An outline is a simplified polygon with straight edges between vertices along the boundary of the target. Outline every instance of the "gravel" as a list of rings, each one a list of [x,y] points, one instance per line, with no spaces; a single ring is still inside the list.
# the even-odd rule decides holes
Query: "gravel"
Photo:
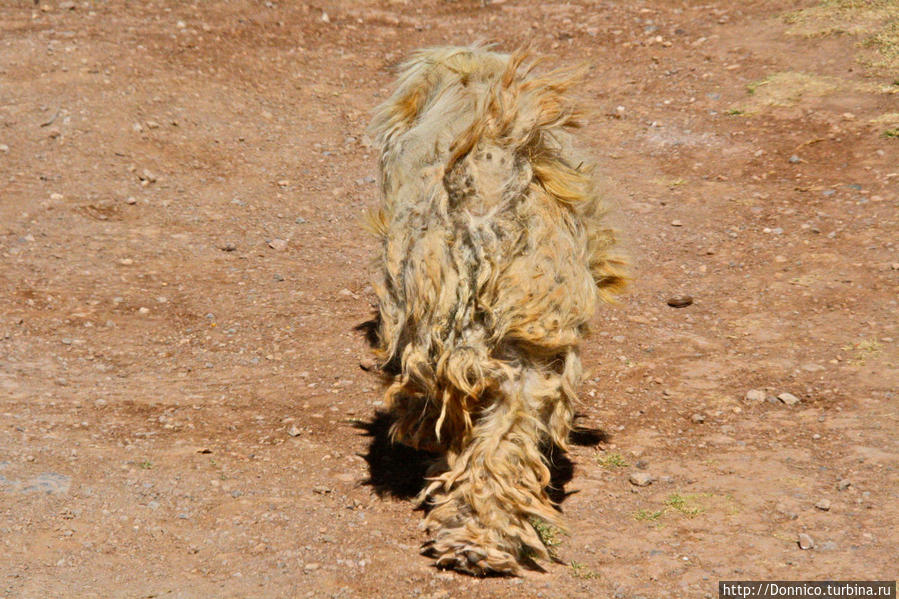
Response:
[[[783,403],[790,406],[798,404],[801,400],[793,394],[785,392],[778,395],[777,398],[779,400]]]
[[[755,402],[761,402],[766,399],[767,395],[763,390],[753,389],[746,392],[745,399],[746,401]]]
[[[653,482],[654,478],[649,473],[645,472],[634,472],[629,475],[629,480],[633,485],[641,487],[649,486]]]

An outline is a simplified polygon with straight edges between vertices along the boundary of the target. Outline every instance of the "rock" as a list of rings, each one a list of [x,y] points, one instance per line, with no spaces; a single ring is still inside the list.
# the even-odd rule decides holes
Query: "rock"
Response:
[[[312,490],[313,490],[313,493],[323,495],[331,493],[331,489],[327,487],[321,486],[314,486]]]
[[[317,570],[320,568],[320,564],[313,562],[304,565],[303,569],[305,570],[303,571],[309,572]]]
[[[301,216],[297,216],[299,217],[296,217],[295,222],[297,224],[304,224],[308,221],[306,219]]]
[[[693,298],[688,295],[683,295],[681,296],[676,296],[672,297],[667,300],[667,305],[674,308],[681,308],[689,306],[693,303]]]
[[[287,432],[289,436],[294,437],[300,436],[302,431],[296,425],[292,425],[288,430]]]
[[[798,537],[798,543],[800,548],[805,550],[814,549],[815,545],[814,539],[806,533],[800,533]]]
[[[278,282],[280,282],[284,281],[284,279],[283,275],[277,273],[273,275],[273,279]]]
[[[5,144],[0,144],[0,153],[8,153],[9,151],[9,146]]]
[[[279,251],[286,249],[288,245],[288,241],[281,239],[274,239],[268,242],[268,246],[272,249]]]
[[[132,196],[128,196],[130,197],[126,198],[125,203],[129,205],[135,205],[137,202],[136,198]]]
[[[321,21],[325,23],[330,23],[330,19],[329,15],[325,12],[323,10],[321,17]]]
[[[764,391],[756,389],[752,389],[747,392],[745,396],[746,401],[755,402],[761,402],[766,399],[767,395]]]
[[[345,297],[355,297],[355,294],[347,288],[343,288],[337,294]]]
[[[654,478],[648,473],[644,472],[634,472],[629,475],[629,480],[633,485],[641,487],[649,486],[653,482]]]
[[[227,242],[229,243],[226,243],[220,247],[221,250],[227,252],[232,252],[236,250],[237,248],[236,244],[232,242]]]
[[[801,160],[796,154],[790,156],[789,161],[791,163],[796,164],[801,162]]]
[[[242,496],[243,492],[237,489],[235,489],[230,492],[230,495],[234,498],[238,498]]]
[[[691,420],[693,423],[700,424],[704,422],[705,422],[705,416],[700,413],[696,413],[691,416]]]
[[[367,372],[371,372],[376,370],[377,366],[374,360],[370,358],[367,358],[360,361],[359,366],[361,369]]]
[[[815,505],[816,508],[823,511],[829,511],[831,508],[831,501],[825,498],[818,501]]]
[[[840,491],[844,491],[848,489],[852,484],[852,482],[848,479],[841,479],[837,484],[837,489]]]
[[[682,227],[683,225],[682,221],[678,220],[672,220],[670,224],[674,227]]]
[[[783,403],[790,406],[798,404],[801,400],[793,394],[785,392],[778,395],[777,398],[779,400]]]
[[[791,505],[781,502],[775,505],[775,511],[788,519],[793,520],[797,519],[798,515]]]

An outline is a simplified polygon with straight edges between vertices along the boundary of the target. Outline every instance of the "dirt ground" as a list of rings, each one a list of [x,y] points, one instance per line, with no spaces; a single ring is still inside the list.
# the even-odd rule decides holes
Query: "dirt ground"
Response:
[[[809,1],[472,1],[108,1],[0,1],[0,597],[300,597],[441,599],[475,597],[716,597],[718,579],[895,579],[899,552],[897,410],[899,314],[899,85],[894,40],[899,23],[893,0],[855,11]],[[421,484],[422,456],[387,444],[378,378],[362,369],[369,350],[359,326],[371,317],[373,240],[361,231],[359,216],[377,201],[375,153],[364,133],[370,110],[387,95],[398,61],[418,46],[491,40],[508,50],[526,43],[558,65],[585,60],[592,66],[578,96],[592,114],[581,139],[595,157],[634,261],[635,285],[619,306],[601,309],[583,355],[591,376],[581,390],[580,431],[569,456],[556,456],[555,478],[571,534],[549,534],[559,562],[516,579],[478,579],[436,569],[417,551],[425,538],[410,499]],[[686,293],[694,304],[675,310],[665,301]],[[649,486],[631,484],[634,473],[650,474]],[[815,546],[800,549],[799,534],[810,535]]]

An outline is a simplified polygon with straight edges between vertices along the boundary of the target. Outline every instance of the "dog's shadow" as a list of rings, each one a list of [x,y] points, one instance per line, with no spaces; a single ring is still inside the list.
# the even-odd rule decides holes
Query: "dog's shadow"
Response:
[[[386,412],[378,410],[370,421],[355,424],[370,440],[366,453],[361,455],[368,464],[369,476],[362,484],[371,486],[378,496],[405,499],[415,498],[425,486],[428,466],[440,456],[433,453],[414,449],[391,441],[389,433],[393,418]],[[542,450],[550,469],[551,480],[547,490],[550,499],[558,505],[576,491],[566,493],[565,486],[573,479],[574,463],[566,453],[553,445]],[[594,446],[605,441],[608,436],[601,430],[576,425],[569,437],[572,444],[582,446]]]

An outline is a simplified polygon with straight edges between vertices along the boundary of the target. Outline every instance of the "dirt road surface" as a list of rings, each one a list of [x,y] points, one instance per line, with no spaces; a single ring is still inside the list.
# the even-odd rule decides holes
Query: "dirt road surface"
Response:
[[[897,431],[899,240],[899,78],[896,4],[801,1],[469,1],[175,2],[1,0],[0,22],[0,597],[197,598],[716,597],[718,579],[896,579],[899,494]],[[581,390],[579,432],[569,456],[556,456],[556,483],[571,534],[546,531],[559,562],[516,579],[478,579],[439,570],[417,552],[424,539],[410,498],[421,485],[421,456],[386,443],[378,378],[362,369],[369,349],[359,326],[371,317],[370,273],[376,244],[357,224],[362,212],[377,202],[375,154],[365,133],[369,112],[388,93],[398,61],[419,46],[490,40],[509,50],[528,43],[555,66],[585,60],[592,66],[577,95],[592,114],[581,138],[596,160],[634,262],[635,286],[620,306],[601,309],[583,355],[591,376]],[[672,309],[667,299],[690,294],[693,305]]]

